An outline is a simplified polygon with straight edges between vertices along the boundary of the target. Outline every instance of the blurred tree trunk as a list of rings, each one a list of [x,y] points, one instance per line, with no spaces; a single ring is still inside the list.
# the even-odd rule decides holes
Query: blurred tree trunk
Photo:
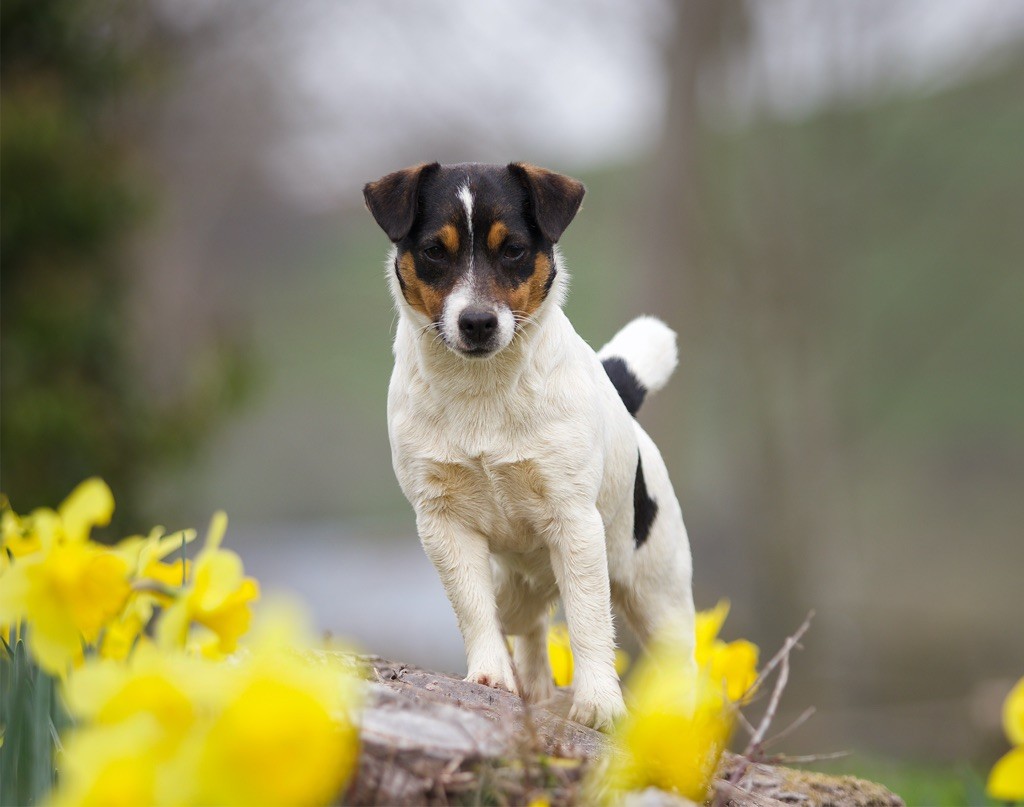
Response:
[[[655,429],[675,477],[684,508],[699,498],[702,508],[686,512],[696,559],[696,589],[699,600],[729,595],[737,602],[736,626],[740,631],[756,620],[762,637],[785,634],[816,601],[817,578],[825,573],[829,587],[856,579],[855,568],[841,567],[850,547],[842,465],[842,442],[828,366],[827,335],[834,284],[824,257],[812,252],[802,227],[817,201],[800,197],[801,186],[786,170],[788,150],[801,147],[777,135],[713,132],[702,119],[702,95],[712,89],[725,60],[743,58],[748,69],[757,70],[747,6],[739,0],[689,0],[678,5],[675,26],[665,49],[669,92],[663,136],[649,169],[639,225],[639,241],[648,251],[640,294],[643,308],[664,317],[679,331],[683,412],[653,411],[660,421]]]

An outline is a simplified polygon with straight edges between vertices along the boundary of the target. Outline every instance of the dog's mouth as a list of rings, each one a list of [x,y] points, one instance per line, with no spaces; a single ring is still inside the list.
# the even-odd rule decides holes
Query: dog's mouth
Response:
[[[466,346],[458,343],[454,344],[442,331],[441,341],[448,350],[457,355],[463,358],[475,361],[485,360],[490,358],[500,352],[503,346],[492,344]]]
[[[469,348],[453,347],[454,352],[466,358],[477,360],[489,358],[499,352],[499,349],[495,347],[475,347]]]

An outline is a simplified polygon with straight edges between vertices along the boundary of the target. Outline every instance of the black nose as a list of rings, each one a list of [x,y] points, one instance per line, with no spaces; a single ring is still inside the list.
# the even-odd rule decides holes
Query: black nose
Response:
[[[458,323],[461,334],[468,343],[478,346],[482,346],[489,340],[496,330],[498,325],[498,319],[495,313],[482,310],[470,309],[465,311],[459,316]]]

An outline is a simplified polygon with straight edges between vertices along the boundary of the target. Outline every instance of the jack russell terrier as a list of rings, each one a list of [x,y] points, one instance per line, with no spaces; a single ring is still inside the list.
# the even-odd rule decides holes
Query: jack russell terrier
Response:
[[[467,652],[468,680],[540,701],[554,694],[546,642],[549,608],[561,596],[576,667],[571,719],[604,730],[626,711],[615,668],[613,603],[642,642],[666,634],[692,657],[694,634],[690,549],[680,509],[659,450],[633,417],[647,394],[665,385],[677,362],[675,334],[659,320],[642,316],[624,327],[597,353],[577,334],[561,308],[568,279],[556,243],[578,211],[586,189],[574,179],[526,163],[441,165],[433,162],[397,171],[364,186],[366,206],[393,244],[387,263],[388,280],[399,314],[388,400],[388,421],[394,468],[401,488],[414,508],[422,547],[437,570],[457,618]],[[511,656],[503,634],[517,637]]]

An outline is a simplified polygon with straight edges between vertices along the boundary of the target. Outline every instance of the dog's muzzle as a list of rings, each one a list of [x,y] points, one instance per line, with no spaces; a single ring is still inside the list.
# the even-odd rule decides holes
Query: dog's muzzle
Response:
[[[491,352],[496,346],[495,341],[499,328],[499,319],[495,312],[484,309],[466,309],[458,316],[458,325],[460,340],[464,346],[464,352],[473,355],[481,355]]]

